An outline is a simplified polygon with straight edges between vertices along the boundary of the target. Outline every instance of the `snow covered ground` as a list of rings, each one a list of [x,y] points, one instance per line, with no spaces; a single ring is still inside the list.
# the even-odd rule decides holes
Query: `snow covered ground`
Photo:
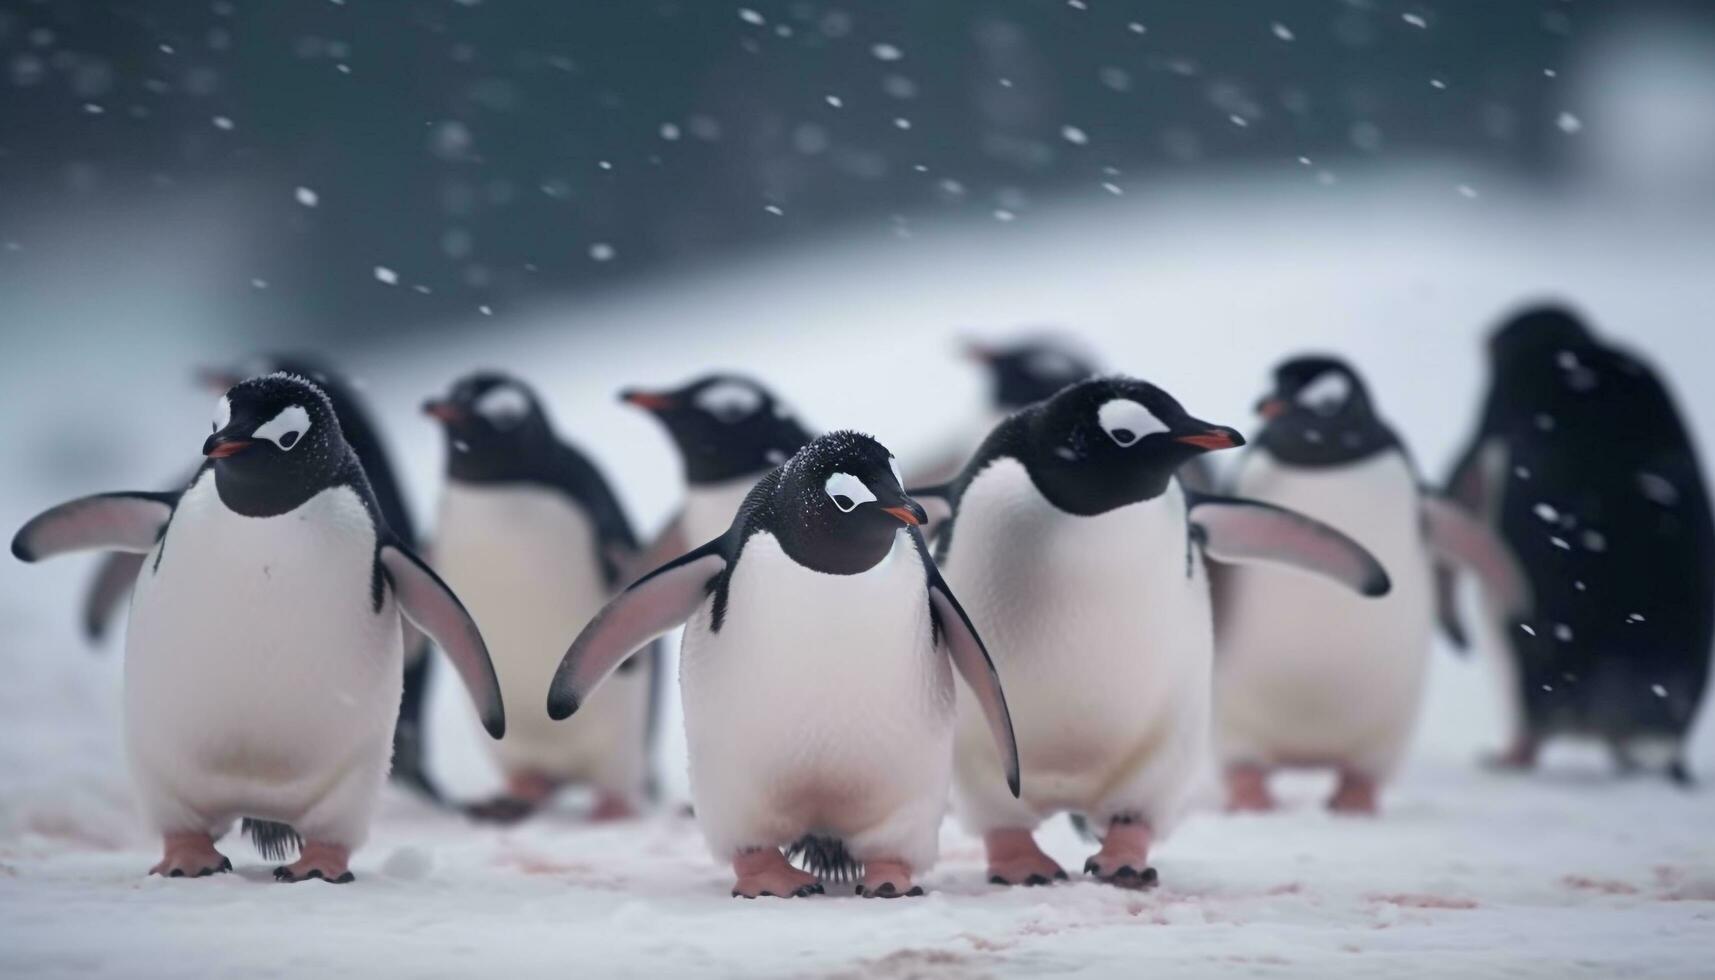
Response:
[[[1196,813],[1157,852],[1163,887],[1142,895],[1082,883],[1009,891],[984,884],[980,846],[950,823],[924,900],[736,902],[689,820],[668,812],[631,825],[591,827],[578,820],[580,801],[516,830],[478,828],[394,794],[355,864],[358,884],[277,886],[247,843],[227,841],[239,873],[196,882],[144,877],[157,852],[133,812],[117,731],[118,652],[87,653],[71,625],[87,561],[0,568],[0,976],[172,975],[1003,976],[1715,976],[1715,796],[1647,779],[1613,780],[1599,751],[1559,746],[1535,778],[1486,774],[1473,760],[1501,739],[1494,692],[1481,663],[1438,652],[1414,754],[1376,821],[1331,818],[1318,807],[1328,780],[1306,775],[1285,783],[1286,812],[1268,817]],[[858,229],[841,239],[614,292],[577,304],[498,313],[433,346],[348,352],[385,418],[421,513],[428,514],[441,455],[434,431],[414,411],[421,398],[477,364],[512,368],[544,385],[563,429],[605,463],[640,524],[655,526],[674,504],[674,459],[654,424],[612,398],[621,385],[667,383],[712,366],[742,367],[774,381],[812,425],[865,427],[905,456],[941,445],[979,403],[979,380],[952,356],[954,334],[1052,322],[1077,328],[1112,366],[1162,382],[1201,417],[1243,427],[1269,364],[1291,351],[1332,348],[1354,358],[1430,473],[1439,473],[1471,419],[1482,381],[1477,339],[1508,306],[1536,296],[1567,296],[1667,369],[1696,432],[1715,433],[1708,312],[1715,307],[1715,233],[1706,213],[1656,215],[1592,197],[1547,198],[1452,167],[1318,184],[1308,171],[1252,184],[1222,179],[1057,204],[1008,222]],[[219,313],[162,292],[156,272],[117,279],[69,309],[50,281],[21,282],[16,304],[44,328],[0,365],[7,410],[0,419],[0,528],[76,492],[152,486],[195,454],[210,405],[182,383],[192,359],[236,354]],[[461,693],[443,672],[433,701],[435,767],[459,794],[478,795],[495,780]],[[1087,851],[1061,820],[1046,829],[1046,848],[1071,869]],[[1715,778],[1715,726],[1705,714],[1692,752],[1692,768]],[[662,761],[671,793],[683,794],[682,749],[670,733]],[[139,314],[179,330],[138,330]]]

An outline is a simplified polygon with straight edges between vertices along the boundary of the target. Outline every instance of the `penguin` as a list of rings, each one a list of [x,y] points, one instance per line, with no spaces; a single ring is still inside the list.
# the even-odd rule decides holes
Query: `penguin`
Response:
[[[931,462],[913,467],[907,479],[911,486],[940,484],[953,478],[993,427],[1010,414],[1049,397],[1067,385],[1093,377],[1098,369],[1094,357],[1069,337],[1045,331],[1003,342],[967,341],[963,346],[964,357],[984,370],[988,389],[987,403],[978,422],[929,455]]]
[[[342,433],[364,469],[382,517],[395,536],[409,548],[419,547],[416,530],[390,458],[355,384],[314,356],[296,353],[260,356],[237,365],[204,367],[195,372],[198,384],[216,397],[247,378],[282,372],[310,379],[327,395],[340,422]],[[433,658],[427,655],[427,640],[407,622],[402,702],[395,730],[391,779],[436,803],[443,798],[427,771],[423,719]],[[110,551],[102,556],[86,591],[82,609],[82,623],[86,637],[94,644],[106,635],[117,612],[124,603],[143,564],[143,555]],[[194,470],[172,485],[183,488],[194,477]]]
[[[1559,736],[1592,737],[1605,743],[1621,772],[1640,768],[1661,772],[1678,784],[1692,782],[1684,748],[1707,686],[1715,627],[1715,521],[1694,443],[1667,387],[1644,357],[1602,341],[1568,308],[1548,304],[1522,310],[1495,332],[1489,344],[1490,385],[1479,423],[1447,480],[1447,492],[1491,525],[1518,555],[1535,598],[1534,614],[1525,621],[1510,621],[1492,594],[1484,593],[1484,647],[1499,652],[1515,723],[1511,744],[1495,762],[1504,768],[1534,767],[1542,744]],[[1465,636],[1453,599],[1451,569],[1443,575],[1442,622],[1456,643]]]
[[[447,444],[446,482],[441,494],[432,559],[437,569],[464,598],[489,640],[502,688],[509,698],[537,700],[553,675],[565,637],[583,627],[620,584],[621,567],[638,543],[619,501],[595,463],[557,436],[535,392],[518,377],[482,370],[456,381],[445,397],[428,399],[422,409],[442,426]],[[624,667],[623,675],[574,726],[557,726],[531,712],[515,718],[509,737],[491,748],[507,784],[502,794],[467,808],[474,818],[502,822],[519,821],[547,803],[562,786],[587,783],[597,794],[591,819],[603,821],[635,816],[652,790],[651,763],[660,650],[653,648]]]
[[[145,555],[128,619],[123,699],[129,764],[146,814],[163,841],[163,859],[150,870],[168,877],[205,876],[232,868],[213,843],[240,817],[265,858],[283,858],[296,846],[299,859],[275,868],[276,880],[348,882],[350,853],[364,841],[388,765],[403,676],[402,613],[451,658],[489,734],[498,739],[506,730],[501,693],[481,634],[455,595],[389,528],[326,393],[305,378],[281,373],[243,381],[221,397],[203,452],[207,461],[182,493],[106,493],[74,500],[38,515],[17,532],[11,551],[25,562],[83,549],[121,550]]]
[[[694,544],[716,538],[728,528],[742,501],[761,476],[782,463],[811,440],[812,435],[791,410],[766,387],[752,378],[732,373],[710,373],[670,390],[625,389],[620,400],[648,412],[664,426],[680,454],[687,486],[684,505],[652,543],[636,556],[633,572],[644,573],[689,550]]]
[[[1232,810],[1269,810],[1275,805],[1266,783],[1271,770],[1288,767],[1332,767],[1340,779],[1329,805],[1336,813],[1376,813],[1379,787],[1392,775],[1408,743],[1422,701],[1434,626],[1431,562],[1445,560],[1476,571],[1515,616],[1529,605],[1523,576],[1505,545],[1461,507],[1423,489],[1417,470],[1398,434],[1377,413],[1369,389],[1351,365],[1333,356],[1302,356],[1277,366],[1272,389],[1256,405],[1264,427],[1242,455],[1230,487],[1233,494],[1282,506],[1321,520],[1362,544],[1387,567],[1393,587],[1385,597],[1366,598],[1319,579],[1262,568],[1228,567],[1216,572],[1216,737]]]
[[[650,638],[686,623],[680,675],[694,812],[714,856],[734,867],[734,897],[800,897],[824,892],[823,880],[857,880],[858,895],[886,898],[923,894],[916,880],[934,863],[951,766],[955,719],[954,669],[963,677],[994,741],[996,791],[1016,795],[1020,788],[1017,753],[1005,697],[984,644],[936,566],[918,529],[925,512],[904,492],[893,456],[874,439],[848,430],[819,436],[756,484],[725,533],[650,573],[611,601],[570,645],[548,691],[548,715],[560,719],[582,711],[615,665]],[[803,857],[807,871],[792,867],[788,857]]]
[[[1003,761],[980,735],[981,722],[969,698],[960,701],[953,799],[962,824],[985,841],[991,883],[1036,885],[1066,878],[1065,871],[1037,847],[1032,833],[1041,821],[1060,811],[1082,817],[1103,841],[1084,869],[1101,881],[1125,887],[1151,887],[1159,878],[1148,862],[1151,847],[1171,828],[1208,759],[1213,635],[1205,559],[1284,563],[1310,568],[1366,595],[1385,594],[1389,578],[1372,555],[1340,533],[1302,515],[1259,502],[1187,495],[1175,473],[1194,455],[1243,445],[1239,432],[1194,418],[1167,392],[1145,381],[1112,375],[1077,383],[1001,422],[952,484],[915,492],[934,522],[937,553],[952,589],[966,598],[971,619],[986,637],[1014,711],[1020,765],[1028,778],[1018,799],[996,791]]]

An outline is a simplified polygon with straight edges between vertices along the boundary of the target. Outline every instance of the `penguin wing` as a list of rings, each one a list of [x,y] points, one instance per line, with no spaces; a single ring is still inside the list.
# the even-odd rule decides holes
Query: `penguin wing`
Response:
[[[641,550],[616,546],[609,548],[608,557],[618,570],[617,583],[628,586],[648,572],[663,565],[685,553],[690,547],[683,528],[683,512],[674,515],[655,538]]]
[[[651,640],[684,623],[708,595],[710,582],[724,570],[728,561],[722,549],[723,538],[715,540],[680,557],[646,575],[607,603],[570,645],[552,679],[547,700],[548,715],[557,721],[573,715],[600,683],[630,655]]]
[[[381,545],[378,559],[393,585],[400,609],[406,619],[425,633],[444,651],[465,684],[485,728],[493,738],[500,739],[505,733],[504,709],[497,676],[485,643],[474,621],[462,603],[443,581],[415,555],[396,541]]]
[[[941,634],[953,663],[976,698],[995,740],[1011,792],[1016,799],[1021,793],[1020,766],[1017,745],[1008,707],[993,661],[966,614],[937,570],[931,566],[928,584],[928,596]]]
[[[179,495],[175,493],[117,492],[83,497],[58,505],[34,517],[18,531],[11,544],[12,555],[24,561],[32,562],[70,552],[94,550],[146,553],[155,546],[171,517]]]
[[[940,484],[907,490],[907,495],[914,500],[923,508],[926,515],[926,521],[920,530],[925,539],[932,540],[936,534],[954,514],[952,484]]]
[[[1255,563],[1287,566],[1327,577],[1369,598],[1388,594],[1392,586],[1386,571],[1367,549],[1337,529],[1298,512],[1259,501],[1242,498],[1193,494],[1188,517],[1207,557],[1226,563]]]
[[[104,637],[113,618],[128,595],[146,560],[145,554],[133,552],[112,552],[103,555],[86,592],[82,608],[82,623],[85,636],[92,644],[98,642]]]
[[[1470,513],[1481,513],[1487,508],[1489,495],[1484,456],[1489,455],[1483,434],[1479,432],[1451,471],[1443,495]],[[1457,569],[1446,561],[1437,560],[1434,569],[1437,621],[1442,631],[1456,650],[1463,651],[1468,647],[1468,635],[1459,614],[1457,595]]]
[[[1424,496],[1422,506],[1426,536],[1440,568],[1457,565],[1473,570],[1496,604],[1508,617],[1522,617],[1528,614],[1532,601],[1530,585],[1512,550],[1486,525],[1458,504],[1442,497]],[[1452,622],[1458,626],[1456,610],[1452,608],[1454,596],[1437,596],[1443,613],[1452,616]]]

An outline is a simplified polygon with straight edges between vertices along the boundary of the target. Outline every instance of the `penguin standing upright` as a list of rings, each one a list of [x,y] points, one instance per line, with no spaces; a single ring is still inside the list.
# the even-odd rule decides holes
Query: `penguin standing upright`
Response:
[[[1389,572],[1393,587],[1384,598],[1363,598],[1320,579],[1261,568],[1225,568],[1216,573],[1216,734],[1233,810],[1266,810],[1274,806],[1266,781],[1271,770],[1286,767],[1331,767],[1341,779],[1329,806],[1336,811],[1373,813],[1379,784],[1392,773],[1407,743],[1421,703],[1433,630],[1432,559],[1438,557],[1475,569],[1516,616],[1526,606],[1523,579],[1505,546],[1464,509],[1421,490],[1417,471],[1397,434],[1376,414],[1368,388],[1350,365],[1334,357],[1310,356],[1291,359],[1275,369],[1273,390],[1257,404],[1265,427],[1243,455],[1233,481],[1233,493],[1300,511],[1341,530],[1377,556]]]
[[[1019,792],[1017,758],[1004,696],[981,640],[938,572],[917,529],[924,511],[904,493],[890,452],[868,437],[844,430],[819,437],[757,483],[726,533],[647,575],[611,602],[570,646],[549,690],[548,713],[560,719],[581,711],[603,679],[632,649],[688,620],[680,670],[696,817],[716,857],[731,862],[737,877],[733,896],[803,896],[823,891],[820,878],[859,874],[858,894],[883,898],[922,893],[912,881],[933,863],[945,805],[955,720],[953,667],[963,676],[982,711],[998,762],[993,776],[997,792]],[[792,868],[781,848],[803,851],[809,871]]]
[[[418,548],[418,536],[389,456],[355,384],[314,357],[302,353],[260,356],[238,366],[200,368],[196,380],[216,397],[248,378],[282,372],[311,380],[328,396],[346,440],[367,476],[380,513],[394,536],[410,548]],[[407,622],[402,700],[394,737],[393,759],[390,778],[437,802],[442,797],[426,769],[423,717],[433,659],[427,655],[427,640]],[[130,591],[144,562],[141,554],[109,551],[102,557],[86,591],[82,612],[83,630],[92,643],[101,640]],[[195,471],[172,484],[177,489],[189,484]]]
[[[455,595],[389,530],[325,392],[304,378],[275,374],[242,382],[221,398],[203,453],[209,460],[182,494],[120,493],[81,498],[49,510],[23,526],[12,543],[13,554],[27,562],[74,550],[109,549],[146,554],[128,622],[124,688],[125,730],[131,768],[146,814],[163,839],[164,857],[151,871],[168,876],[203,876],[232,867],[213,844],[240,817],[267,858],[301,845],[299,860],[275,869],[276,879],[350,881],[349,854],[364,840],[387,768],[402,682],[402,611],[452,659],[492,737],[505,733],[501,694],[481,636]]]
[[[1068,811],[1088,819],[1104,843],[1084,868],[1104,881],[1137,888],[1155,883],[1148,852],[1178,815],[1207,757],[1213,636],[1204,555],[1223,561],[1269,561],[1306,565],[1369,595],[1386,592],[1387,576],[1370,555],[1343,535],[1298,514],[1251,501],[1187,498],[1174,473],[1195,454],[1242,445],[1238,432],[1192,418],[1170,394],[1141,380],[1111,376],[1080,382],[1000,423],[955,481],[917,496],[939,524],[937,546],[948,576],[988,641],[1013,709],[1025,790],[1018,800],[996,791],[1002,761],[984,739],[968,699],[961,702],[954,800],[963,823],[985,839],[991,880],[1003,884],[1045,884],[1066,874],[1033,840],[1034,827],[1054,812]]]
[[[1525,310],[1499,329],[1490,341],[1491,384],[1478,428],[1448,480],[1448,492],[1493,525],[1520,559],[1535,598],[1535,613],[1525,622],[1510,622],[1486,595],[1487,624],[1499,630],[1488,645],[1501,651],[1516,712],[1514,740],[1499,762],[1521,768],[1533,766],[1542,742],[1561,734],[1604,739],[1622,770],[1645,765],[1683,783],[1691,781],[1683,750],[1707,684],[1715,625],[1715,521],[1694,445],[1665,386],[1642,357],[1602,343],[1571,311],[1551,306]],[[1444,576],[1443,621],[1457,643],[1462,637],[1448,576]]]
[[[518,378],[480,371],[457,381],[446,397],[425,402],[424,411],[442,423],[448,447],[447,481],[442,493],[432,557],[435,566],[463,596],[489,640],[502,690],[511,698],[538,699],[551,678],[566,636],[580,630],[619,585],[620,566],[638,544],[624,512],[602,474],[584,454],[558,439],[534,392]],[[597,791],[594,819],[616,819],[636,813],[650,787],[652,737],[659,668],[657,649],[628,663],[622,675],[574,726],[556,726],[534,711],[515,718],[508,738],[492,747],[506,781],[504,794],[469,809],[478,818],[510,822],[527,816],[569,783],[588,783]]]
[[[621,392],[621,400],[651,413],[667,430],[681,457],[687,488],[682,507],[653,542],[636,557],[632,572],[646,572],[725,532],[755,481],[807,444],[812,436],[787,406],[762,384],[746,376],[711,372],[672,390],[656,391],[632,388]]]

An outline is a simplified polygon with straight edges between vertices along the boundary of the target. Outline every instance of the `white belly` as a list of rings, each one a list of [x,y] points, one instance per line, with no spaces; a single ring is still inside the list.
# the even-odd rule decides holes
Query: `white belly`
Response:
[[[357,767],[384,773],[401,691],[402,629],[389,588],[378,611],[373,603],[374,528],[358,497],[348,488],[327,489],[288,515],[254,519],[231,513],[220,503],[211,471],[184,494],[165,538],[148,557],[136,588],[128,630],[125,669],[125,713],[129,749],[146,797],[173,800],[215,822],[242,815],[293,822]]]
[[[682,518],[682,524],[687,549],[696,548],[724,534],[732,523],[739,507],[761,474],[757,475],[717,484],[695,485],[688,488]]]
[[[1264,453],[1252,452],[1237,475],[1235,493],[1295,509],[1337,527],[1369,549],[1388,571],[1393,587],[1387,596],[1368,599],[1330,582],[1291,571],[1253,567],[1223,568],[1219,582],[1217,696],[1220,740],[1229,759],[1279,764],[1354,764],[1385,776],[1407,741],[1422,697],[1433,618],[1432,580],[1421,528],[1419,492],[1414,475],[1401,454],[1384,453],[1354,466],[1328,470],[1283,466]]]
[[[551,678],[571,641],[603,605],[609,593],[599,560],[600,546],[593,525],[566,495],[550,489],[525,485],[479,486],[452,481],[443,490],[432,563],[469,609],[488,645],[507,710],[508,733],[500,742],[489,742],[502,768],[509,772],[534,772],[560,779],[591,779],[608,759],[640,750],[647,709],[647,672],[643,664],[610,678],[572,720],[550,721],[544,702]]]
[[[1068,516],[1040,497],[1021,463],[1003,458],[979,474],[962,500],[944,573],[991,652],[1007,697],[1019,746],[1024,802],[1040,816],[1057,810],[1100,811],[1117,794],[1133,793],[1164,823],[1191,787],[1206,754],[1212,643],[1208,586],[1200,554],[1188,550],[1183,497],[1176,483],[1161,497],[1093,517]],[[959,758],[961,786],[989,787],[998,780],[997,759],[979,713],[968,696],[960,699]]]
[[[719,632],[711,632],[713,598],[700,607],[688,623],[680,665],[693,800],[716,853],[736,847],[778,844],[813,831],[849,838],[874,829],[902,809],[927,810],[930,844],[944,804],[951,756],[954,699],[950,663],[932,644],[925,575],[908,537],[901,532],[887,558],[865,573],[847,576],[818,573],[792,562],[771,535],[757,532],[747,540],[730,586],[728,607]]]

